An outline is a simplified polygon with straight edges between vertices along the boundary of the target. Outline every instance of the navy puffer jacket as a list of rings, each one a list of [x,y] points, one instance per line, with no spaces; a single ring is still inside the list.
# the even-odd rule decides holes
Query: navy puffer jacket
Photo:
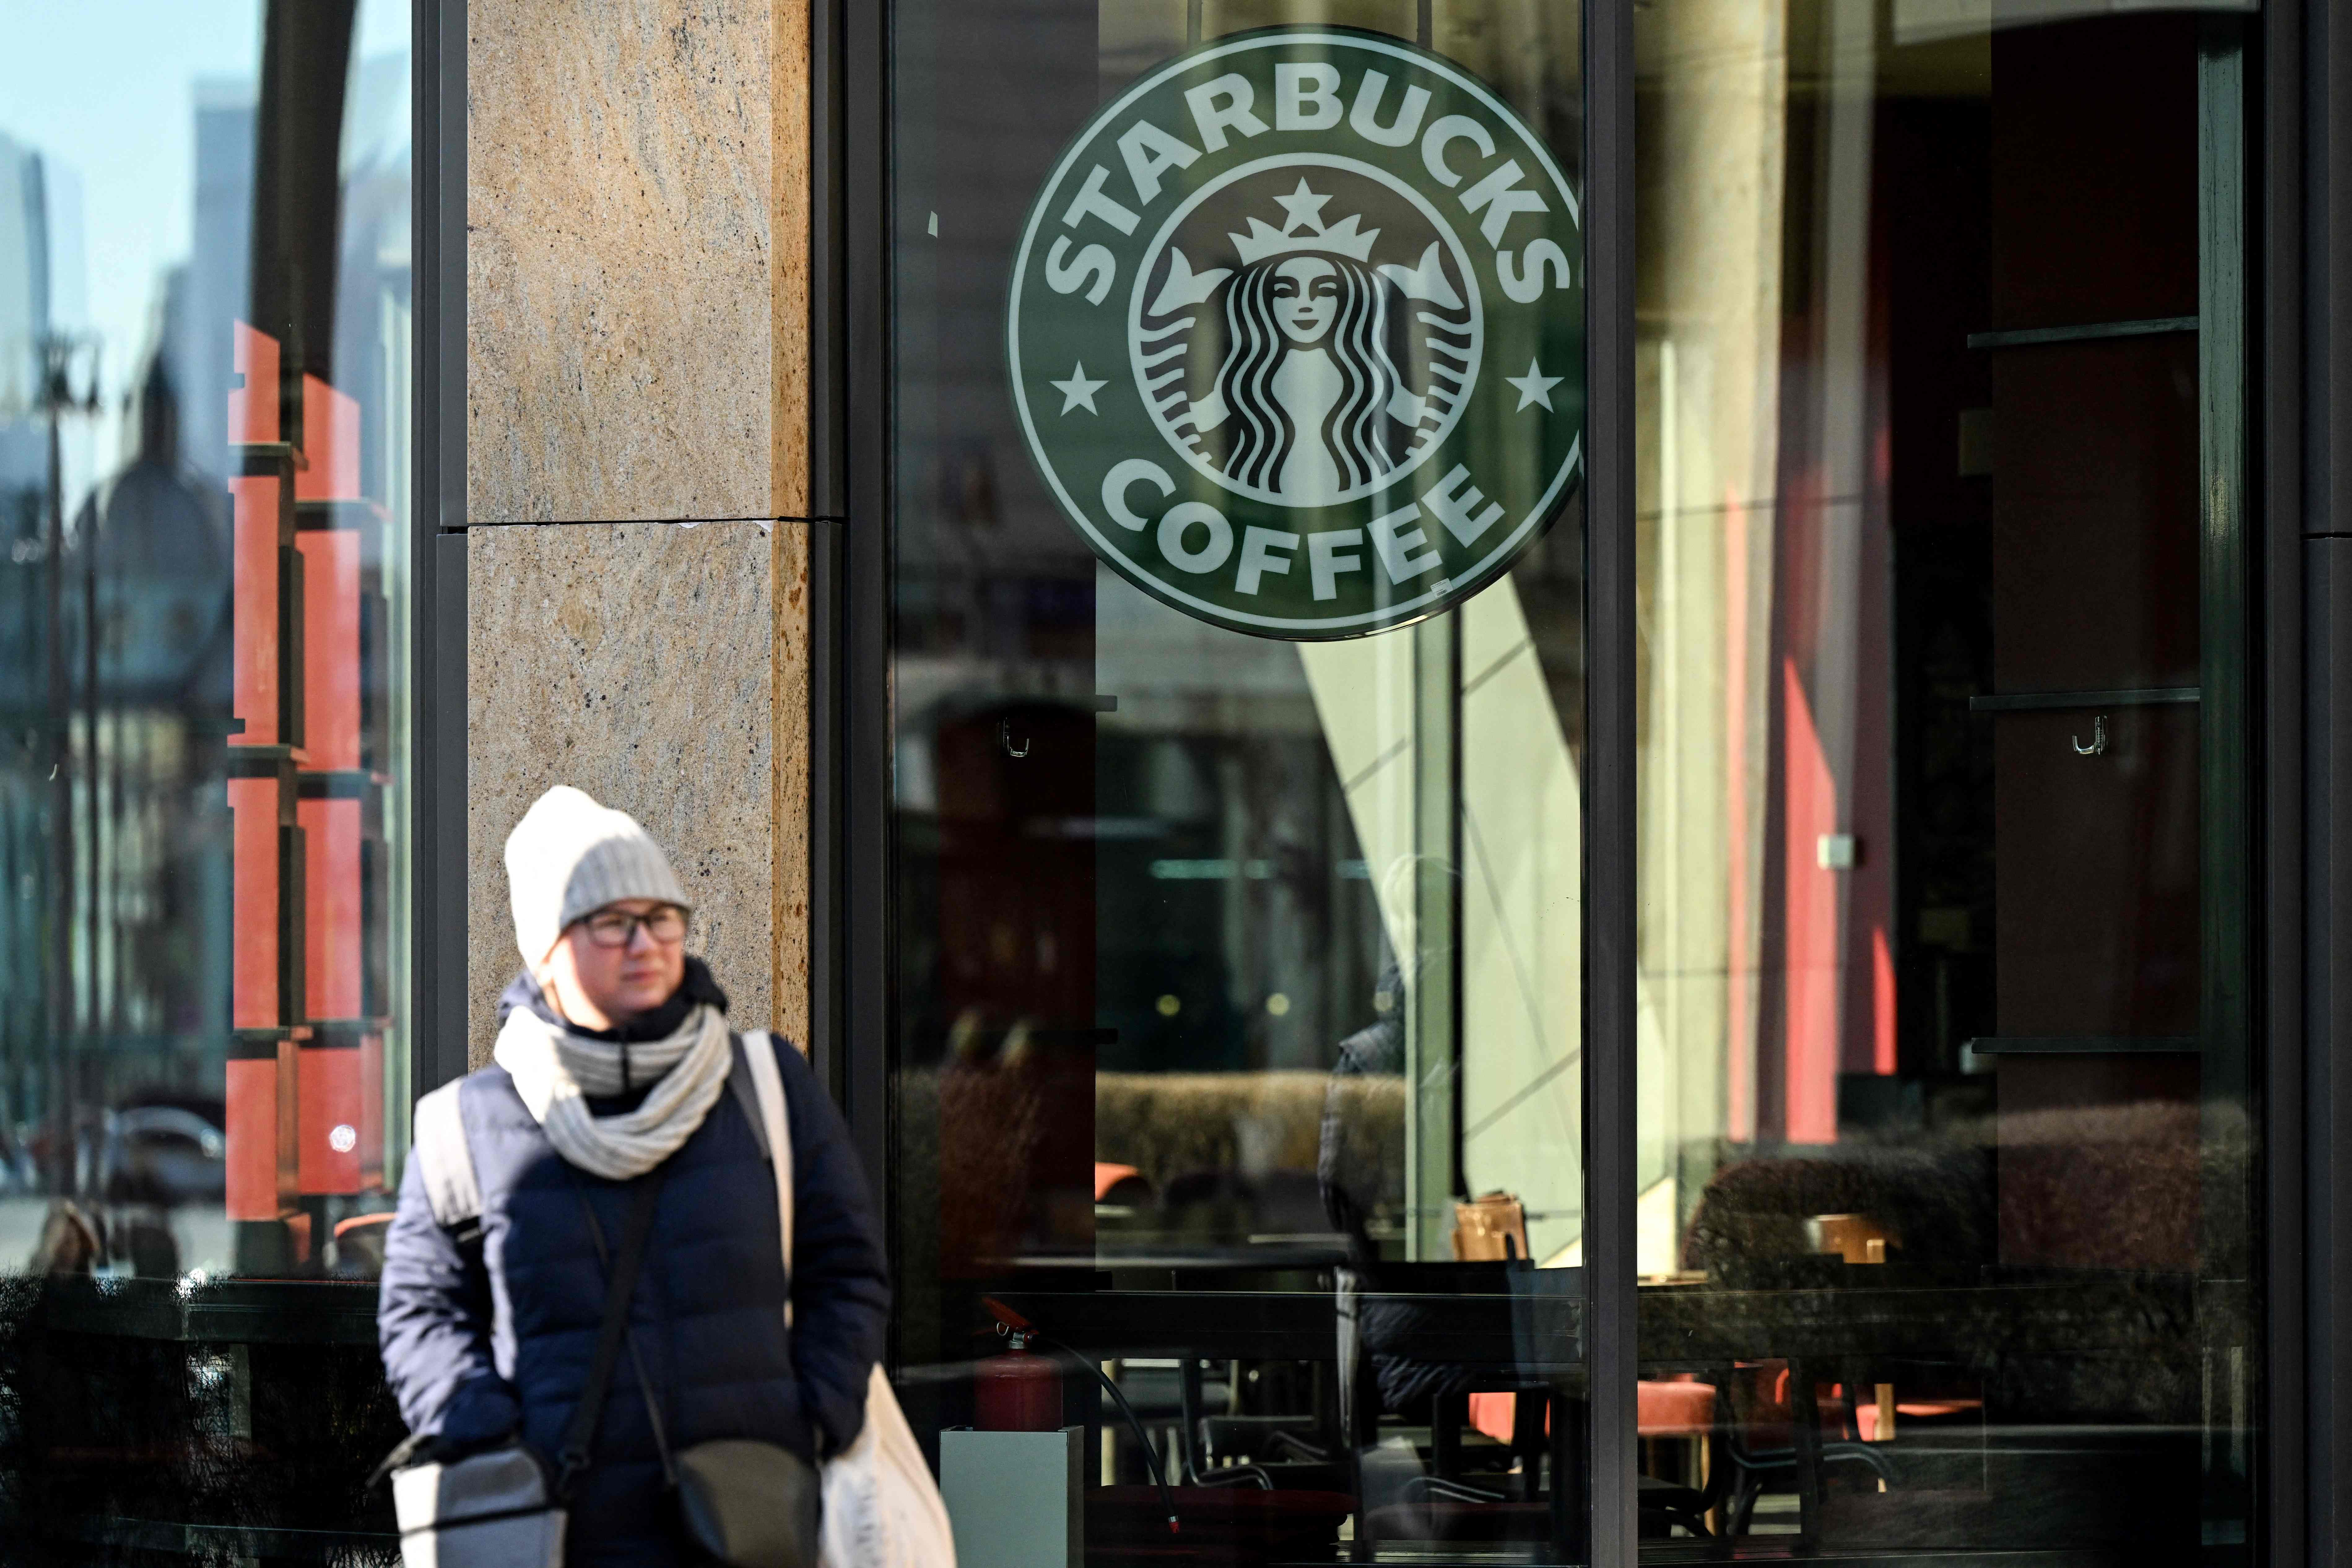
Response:
[[[737,1096],[723,1093],[700,1127],[670,1159],[632,1308],[632,1331],[673,1448],[722,1437],[771,1440],[813,1459],[844,1447],[862,1428],[866,1382],[882,1351],[888,1299],[884,1257],[863,1174],[841,1117],[796,1050],[779,1041],[775,1051],[786,1093],[796,1195],[793,1268],[784,1268],[772,1170]],[[463,1247],[435,1221],[415,1161],[404,1175],[383,1272],[378,1333],[388,1380],[410,1428],[457,1444],[486,1443],[515,1430],[551,1466],[593,1358],[606,1280],[580,1205],[585,1193],[610,1247],[624,1232],[633,1187],[586,1175],[559,1159],[502,1068],[491,1066],[464,1079],[458,1100],[482,1196],[481,1242]],[[637,1568],[693,1561],[671,1518],[646,1405],[630,1355],[622,1353],[612,1380],[587,1475],[573,1488],[566,1561],[576,1568]],[[795,1314],[788,1331],[782,1312],[788,1293]],[[603,1114],[626,1104],[591,1102]]]

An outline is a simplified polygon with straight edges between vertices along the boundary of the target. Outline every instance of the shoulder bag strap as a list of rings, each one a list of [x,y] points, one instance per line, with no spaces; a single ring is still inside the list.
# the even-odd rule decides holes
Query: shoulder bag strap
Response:
[[[789,1279],[793,1253],[793,1158],[781,1071],[777,1063],[772,1037],[768,1031],[750,1031],[743,1036],[744,1055],[757,1099],[760,1121],[764,1130],[767,1151],[772,1164],[777,1193],[782,1251]],[[784,1310],[788,1327],[792,1320],[792,1309],[788,1296]]]
[[[412,1157],[418,1162],[424,1184],[436,1224],[454,1229],[479,1217],[481,1198],[461,1114],[459,1099],[462,1079],[445,1084],[418,1099],[413,1111]]]
[[[660,1166],[640,1179],[617,1257],[610,1271],[599,1336],[587,1378],[560,1448],[556,1496],[567,1500],[572,1479],[587,1467],[604,1399],[626,1330],[630,1300],[642,1263],[665,1169]]]
[[[763,1043],[767,1037],[763,1032],[753,1032],[730,1037],[731,1060],[726,1086],[751,1131],[763,1160],[772,1160],[772,1154],[760,1100],[752,1079],[749,1053],[754,1044]]]

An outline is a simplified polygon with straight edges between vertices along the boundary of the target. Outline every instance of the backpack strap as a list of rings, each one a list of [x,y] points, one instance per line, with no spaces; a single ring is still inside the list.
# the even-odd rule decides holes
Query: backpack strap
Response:
[[[765,1130],[764,1141],[774,1173],[783,1257],[789,1276],[793,1254],[793,1149],[786,1114],[785,1094],[772,1035],[766,1031],[751,1031],[742,1037],[743,1050],[738,1060],[747,1067],[757,1101],[759,1124]],[[785,1309],[786,1322],[790,1324],[793,1310],[788,1300]]]
[[[459,1097],[462,1079],[441,1086],[422,1097],[414,1107],[412,1158],[416,1160],[436,1221],[446,1228],[457,1228],[480,1218],[482,1201],[461,1115]]]
[[[733,1037],[731,1044],[733,1055],[726,1085],[749,1127],[764,1160],[772,1161],[772,1152],[757,1089],[752,1075],[750,1054],[753,1042],[764,1042],[767,1037],[763,1031]]]

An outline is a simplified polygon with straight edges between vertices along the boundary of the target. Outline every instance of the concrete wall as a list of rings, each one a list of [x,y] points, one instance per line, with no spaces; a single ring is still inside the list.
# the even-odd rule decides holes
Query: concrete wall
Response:
[[[745,1025],[806,1034],[806,367],[807,13],[792,0],[475,0],[468,12],[467,416],[470,1048],[487,1060],[494,994],[516,967],[500,846],[519,814],[549,784],[567,781],[640,816],[665,844],[697,903],[697,935]]]

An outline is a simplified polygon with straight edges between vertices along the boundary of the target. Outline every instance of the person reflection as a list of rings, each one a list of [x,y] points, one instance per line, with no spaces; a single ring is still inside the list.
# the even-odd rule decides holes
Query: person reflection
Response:
[[[1413,978],[1450,962],[1451,943],[1415,918],[1419,909],[1445,906],[1459,873],[1440,857],[1416,856],[1400,861],[1386,879],[1382,900],[1410,960],[1390,958],[1370,995],[1372,1021],[1342,1041],[1328,1080],[1319,1139],[1318,1175],[1328,1221],[1344,1240],[1349,1263],[1338,1272],[1344,1337],[1368,1365],[1381,1407],[1412,1422],[1428,1420],[1433,1397],[1467,1392],[1475,1379],[1465,1369],[1445,1358],[1442,1347],[1457,1314],[1434,1303],[1436,1298],[1407,1296],[1413,1264],[1398,1260],[1402,1238],[1414,1219],[1405,1190],[1408,1047],[1406,1015]],[[1364,1431],[1380,1412],[1367,1409],[1360,1415]]]
[[[1345,1243],[1349,1264],[1359,1271],[1375,1269],[1382,1260],[1382,1240],[1401,1240],[1408,1215],[1405,1194],[1406,1010],[1414,976],[1449,962],[1448,931],[1424,927],[1419,916],[1424,906],[1445,908],[1459,887],[1458,871],[1441,856],[1405,855],[1388,867],[1379,894],[1384,926],[1393,942],[1369,999],[1371,1021],[1339,1043],[1328,1079],[1318,1140],[1318,1181],[1328,1222]]]
[[[1405,1056],[1402,973],[1393,957],[1382,969],[1370,999],[1375,1020],[1341,1041],[1327,1089],[1318,1141],[1318,1182],[1328,1222],[1345,1243],[1350,1263],[1359,1269],[1377,1267],[1381,1252],[1371,1230],[1392,1227],[1402,1201],[1402,1120]]]

